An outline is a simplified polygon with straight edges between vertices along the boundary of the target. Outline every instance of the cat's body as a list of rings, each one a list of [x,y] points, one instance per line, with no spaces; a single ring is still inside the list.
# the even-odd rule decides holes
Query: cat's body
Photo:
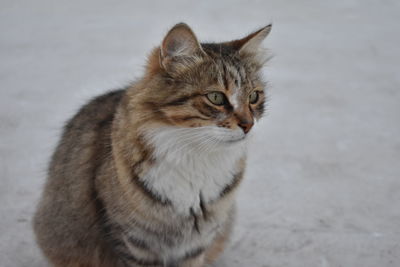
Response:
[[[246,111],[240,103],[256,88],[261,88],[263,84],[257,73],[262,64],[255,60],[240,64],[239,53],[236,59],[229,54],[235,45],[219,46],[196,43],[194,35],[186,25],[180,24],[170,31],[160,48],[155,49],[150,57],[145,77],[125,90],[115,91],[99,97],[87,104],[66,125],[63,135],[50,164],[48,181],[34,221],[34,226],[38,241],[45,254],[55,266],[116,266],[174,266],[178,267],[201,266],[214,260],[223,249],[231,231],[235,211],[234,192],[243,176],[246,154],[246,133],[250,130],[253,119],[261,116],[264,97],[260,92],[256,102]],[[227,90],[223,106],[214,92],[203,94],[199,91],[217,82]],[[237,49],[263,39],[270,31],[267,27],[242,40]],[[249,50],[241,56],[255,57]],[[170,56],[173,51],[181,54]]]

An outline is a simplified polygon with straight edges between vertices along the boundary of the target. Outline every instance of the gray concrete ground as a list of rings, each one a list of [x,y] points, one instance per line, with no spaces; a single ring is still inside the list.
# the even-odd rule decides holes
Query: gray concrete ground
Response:
[[[276,55],[265,70],[265,75],[270,82],[268,115],[260,125],[250,152],[247,177],[239,193],[239,219],[231,245],[215,266],[224,267],[258,266],[263,267],[295,266],[348,267],[363,267],[400,266],[400,67],[400,2],[395,0],[287,1],[180,1],[176,0],[160,1],[38,1],[1,0],[0,5],[0,262],[1,267],[18,266],[47,266],[35,244],[30,226],[31,218],[44,181],[47,162],[60,133],[60,127],[86,100],[109,89],[117,88],[140,75],[146,54],[150,48],[158,44],[168,28],[178,21],[185,21],[191,25],[201,40],[217,41],[236,38],[270,22],[274,23],[273,31],[265,44]]]

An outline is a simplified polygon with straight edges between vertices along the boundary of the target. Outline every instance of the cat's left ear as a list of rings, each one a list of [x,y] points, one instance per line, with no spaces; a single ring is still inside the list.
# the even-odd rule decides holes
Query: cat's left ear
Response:
[[[231,42],[231,45],[242,55],[253,55],[258,56],[261,52],[262,54],[262,48],[261,44],[263,40],[267,37],[271,30],[272,26],[272,24],[270,24],[252,33],[241,39],[237,40]]]
[[[199,57],[199,56],[204,54],[204,52],[194,33],[188,25],[184,23],[179,23],[172,28],[167,34],[162,43],[160,49],[160,66],[167,70],[175,63],[183,63],[186,59]]]

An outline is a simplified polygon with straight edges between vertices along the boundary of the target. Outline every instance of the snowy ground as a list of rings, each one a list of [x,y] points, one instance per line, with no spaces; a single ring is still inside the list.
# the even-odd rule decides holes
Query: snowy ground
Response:
[[[246,179],[239,193],[239,219],[231,245],[215,267],[277,267],[281,266],[364,267],[400,266],[400,41],[400,2],[395,0],[289,1],[157,1],[117,1],[93,0],[89,1],[1,0],[0,6],[0,267],[23,266],[36,267],[47,266],[33,239],[30,223],[44,180],[47,161],[59,135],[62,123],[88,99],[107,90],[121,86],[140,75],[146,54],[152,46],[157,45],[168,28],[178,21],[185,21],[191,25],[201,40],[216,41],[236,38],[270,22],[274,22],[273,31],[265,44],[276,55],[264,72],[271,85],[268,115],[260,125],[251,150]]]

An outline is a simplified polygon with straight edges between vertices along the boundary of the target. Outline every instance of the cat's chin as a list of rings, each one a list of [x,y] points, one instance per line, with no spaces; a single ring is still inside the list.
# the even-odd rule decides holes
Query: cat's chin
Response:
[[[237,131],[235,134],[235,136],[232,136],[226,140],[224,142],[229,145],[230,144],[236,144],[247,143],[253,136],[253,132],[249,132],[248,134],[244,134],[244,133],[240,131],[240,135]]]
[[[235,148],[239,146],[239,147],[245,145],[250,138],[249,134],[244,134],[243,132],[239,130],[235,130],[228,133],[222,133],[224,134],[214,136],[215,139],[218,140],[218,145],[222,148]]]
[[[247,139],[246,136],[241,137],[236,139],[232,139],[224,141],[224,143],[229,144],[227,145],[232,144],[237,144],[241,143],[246,142]]]
[[[247,144],[250,138],[250,136],[246,135],[245,136],[239,137],[232,139],[232,138],[227,140],[221,141],[220,142],[220,146],[229,149],[238,149],[242,147],[246,147]]]

